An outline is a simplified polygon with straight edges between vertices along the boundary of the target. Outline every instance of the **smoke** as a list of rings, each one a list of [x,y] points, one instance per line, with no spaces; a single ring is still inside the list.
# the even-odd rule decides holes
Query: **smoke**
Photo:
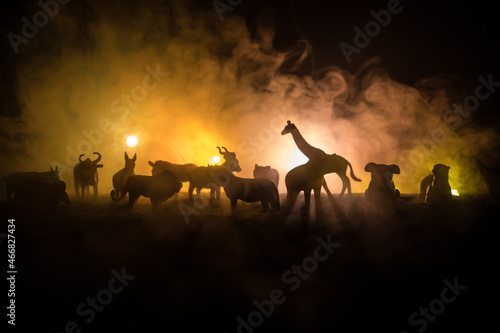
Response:
[[[243,171],[240,176],[251,177],[254,164],[270,165],[280,171],[281,179],[280,191],[285,192],[284,177],[290,169],[306,161],[296,147],[290,135],[281,136],[280,132],[290,119],[308,142],[328,153],[336,153],[348,159],[362,183],[352,182],[353,192],[362,192],[368,187],[369,175],[363,168],[369,162],[400,165],[402,173],[393,178],[401,193],[416,193],[421,179],[429,173],[435,163],[451,165],[450,184],[461,192],[486,193],[487,187],[476,164],[476,156],[484,153],[496,138],[490,133],[466,123],[475,117],[464,118],[460,128],[443,114],[466,96],[445,77],[423,79],[412,87],[396,81],[381,67],[378,59],[372,59],[354,74],[335,66],[321,69],[312,76],[302,76],[286,73],[286,68],[298,68],[311,52],[311,45],[302,41],[286,52],[273,49],[274,28],[266,14],[255,21],[259,24],[253,33],[241,15],[227,12],[222,23],[210,3],[203,9],[188,1],[106,2],[88,0],[67,3],[29,43],[21,45],[16,61],[14,90],[20,109],[20,115],[2,115],[0,145],[5,159],[0,171],[4,174],[14,171],[48,170],[51,165],[61,167],[63,179],[71,186],[72,169],[80,154],[102,153],[104,168],[99,169],[101,191],[111,190],[111,176],[124,166],[123,153],[137,154],[136,174],[150,174],[149,160],[165,160],[175,163],[194,163],[205,166],[217,152],[216,146],[223,146],[236,153]],[[125,137],[136,135],[140,143],[134,149],[126,146]],[[332,191],[340,187],[337,176],[328,176]]]

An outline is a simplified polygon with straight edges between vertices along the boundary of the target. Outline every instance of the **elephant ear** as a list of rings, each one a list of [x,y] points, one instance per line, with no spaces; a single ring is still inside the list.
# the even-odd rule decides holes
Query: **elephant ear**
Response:
[[[400,169],[398,165],[392,164],[388,166],[388,170],[394,174],[400,174]]]
[[[376,164],[372,162],[371,162],[367,164],[366,165],[364,169],[366,172],[372,172],[374,167],[376,166]]]

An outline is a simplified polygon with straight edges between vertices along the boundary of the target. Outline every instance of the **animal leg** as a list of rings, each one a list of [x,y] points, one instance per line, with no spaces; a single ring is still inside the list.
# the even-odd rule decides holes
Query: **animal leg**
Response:
[[[308,190],[304,190],[304,196],[305,200],[304,209],[307,210],[308,210],[310,206],[311,191],[310,189]]]
[[[215,205],[218,206],[220,205],[220,187],[215,189],[216,198]]]
[[[322,216],[323,212],[321,204],[321,187],[317,188],[315,188],[313,189],[314,193],[315,204],[316,218],[318,218],[320,216]]]
[[[97,184],[95,185],[93,185],[94,193],[94,198],[96,198],[97,200],[98,196],[98,189]]]
[[[210,202],[209,200],[210,205],[214,206],[214,203],[215,191],[212,187],[210,190]]]
[[[152,205],[153,211],[158,212],[161,204],[161,201],[157,199],[150,198],[151,203]]]
[[[193,193],[195,186],[191,183],[190,183],[188,191],[188,196],[189,202],[193,203]],[[199,191],[197,188],[197,190],[199,196]]]
[[[343,175],[339,175],[340,179],[341,178],[343,186],[342,190],[339,196],[340,197],[344,195],[346,188],[349,194],[351,194],[351,187],[349,178],[344,174]]]
[[[237,206],[237,203],[238,199],[233,199],[229,200],[231,201],[231,213],[234,214],[236,210]]]
[[[131,193],[129,191],[129,198],[128,207],[132,209],[134,208],[136,202],[140,196],[139,194]]]
[[[201,199],[200,198],[201,192],[201,188],[197,188],[196,190],[197,194],[197,200]]]
[[[287,213],[291,212],[295,203],[300,192],[301,191],[288,191],[287,194]]]

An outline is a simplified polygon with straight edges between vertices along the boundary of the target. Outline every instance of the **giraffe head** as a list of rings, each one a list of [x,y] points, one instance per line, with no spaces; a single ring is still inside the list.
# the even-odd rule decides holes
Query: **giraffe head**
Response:
[[[294,130],[297,130],[296,126],[288,120],[287,122],[287,126],[285,126],[285,127],[281,133],[281,135],[284,135],[290,133]]]

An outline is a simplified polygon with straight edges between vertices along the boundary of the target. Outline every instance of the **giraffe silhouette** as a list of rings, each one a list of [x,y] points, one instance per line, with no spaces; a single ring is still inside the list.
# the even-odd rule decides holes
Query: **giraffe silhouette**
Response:
[[[308,162],[293,169],[288,172],[285,178],[285,182],[287,189],[287,203],[290,210],[292,208],[300,192],[304,190],[305,204],[307,209],[310,204],[310,198],[311,190],[314,191],[316,208],[320,207],[320,198],[321,186],[323,185],[328,194],[330,194],[324,178],[324,174],[337,173],[342,180],[343,186],[339,198],[343,195],[346,189],[351,195],[351,188],[350,181],[346,174],[348,166],[350,169],[350,174],[352,179],[356,181],[362,181],[354,175],[351,164],[344,158],[336,154],[327,154],[322,150],[311,145],[304,139],[295,125],[288,120],[287,123],[281,134],[284,135],[290,133],[300,151],[309,159]]]

